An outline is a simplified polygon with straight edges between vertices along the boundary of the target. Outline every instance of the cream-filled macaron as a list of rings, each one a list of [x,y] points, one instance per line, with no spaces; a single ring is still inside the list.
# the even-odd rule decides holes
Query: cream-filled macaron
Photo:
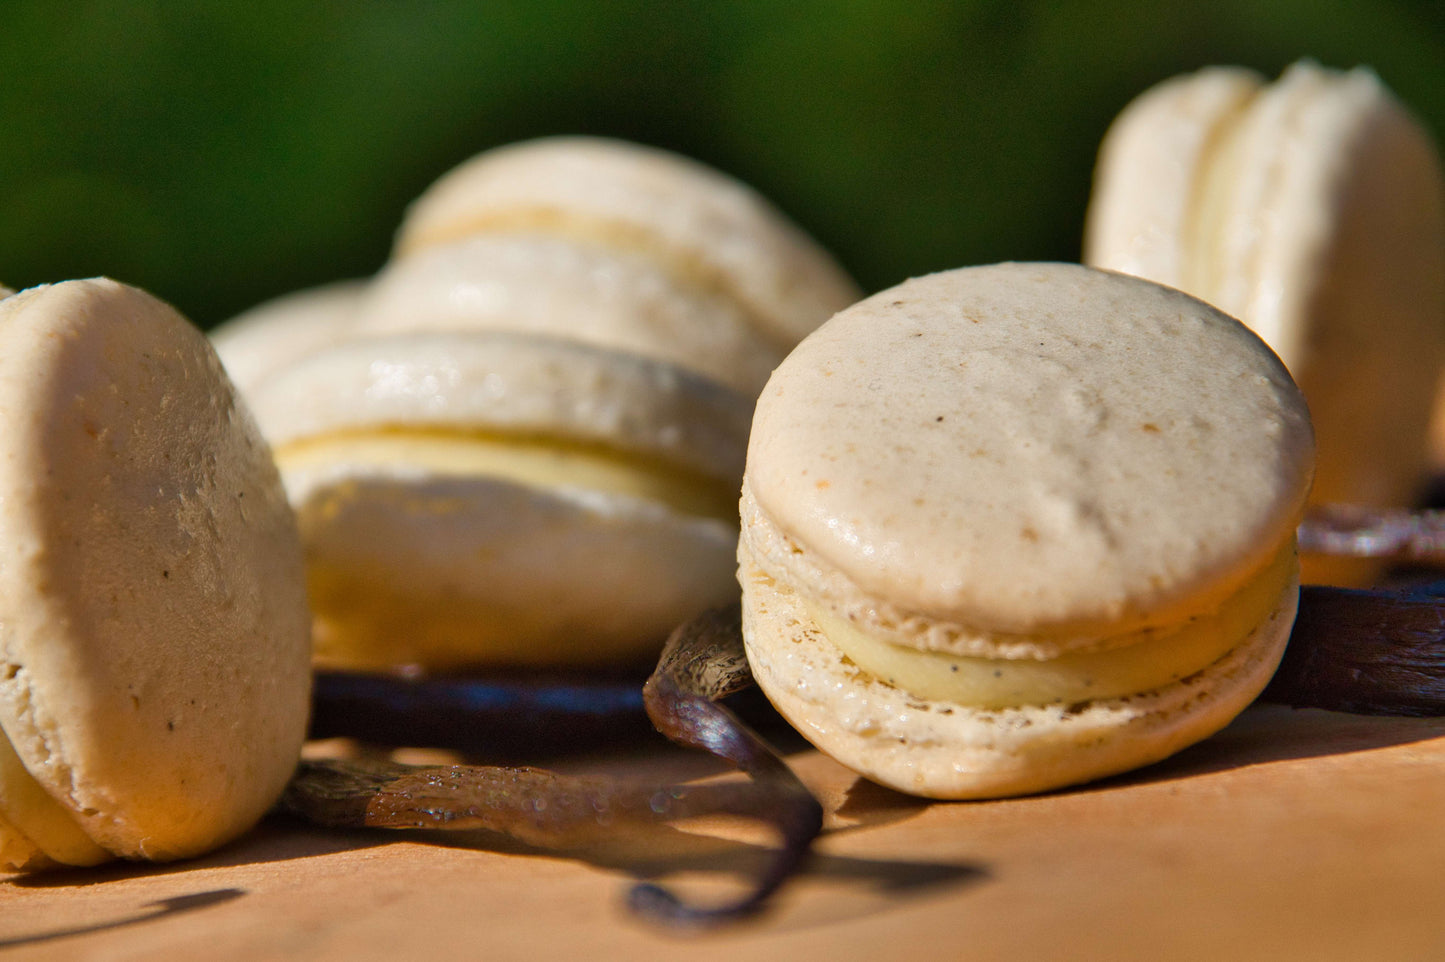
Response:
[[[513,233],[543,234],[644,257],[672,275],[674,282],[731,302],[746,318],[754,336],[784,352],[833,313],[859,298],[857,287],[827,252],[752,188],[710,167],[667,151],[616,140],[585,137],[553,137],[509,145],[484,152],[445,174],[412,204],[399,231],[394,257],[400,261],[424,249],[483,234]]]
[[[359,304],[354,333],[359,336],[427,331],[506,330],[550,335],[677,364],[754,397],[787,351],[771,339],[759,337],[741,307],[730,299],[683,282],[642,254],[542,234],[484,233],[447,244],[436,245],[392,261],[379,272]]]
[[[299,539],[271,455],[203,335],[167,305],[134,288],[100,278],[32,288],[0,302],[0,641],[0,868],[93,864],[111,857],[164,860],[193,855],[222,844],[253,825],[277,798],[296,765],[306,726],[310,685],[308,616]]]
[[[1333,71],[1302,61],[1272,84],[1248,70],[1215,67],[1166,81],[1140,96],[1119,115],[1102,143],[1086,228],[1084,262],[1161,282],[1196,295],[1247,323],[1278,352],[1309,400],[1320,450],[1314,500],[1407,507],[1423,490],[1429,420],[1445,352],[1445,183],[1438,154],[1422,127],[1369,70]],[[1356,580],[1363,572],[1339,563],[1306,559],[1307,580]]]
[[[295,506],[306,548],[318,660],[337,667],[376,668],[410,664],[437,671],[481,666],[572,667],[642,663],[654,658],[670,630],[691,615],[735,596],[736,497],[751,410],[750,399],[672,365],[565,340],[517,333],[471,331],[360,339],[311,356],[261,383],[251,398]]]
[[[348,279],[285,294],[259,304],[220,324],[210,331],[210,339],[232,382],[244,392],[249,392],[260,379],[313,351],[333,345],[352,336],[357,311],[368,282],[361,279]]]
[[[1305,402],[1276,356],[1242,324],[1182,293],[1123,275],[1060,264],[1007,264],[945,272],[909,281],[841,312],[802,343],[775,372],[758,403],[747,456],[739,550],[745,641],[754,677],[782,714],[821,749],[872,779],[906,792],[939,798],[975,798],[1035,792],[1116,773],[1160,759],[1222,727],[1264,687],[1284,649],[1298,597],[1294,531],[1309,489],[1314,446]]]

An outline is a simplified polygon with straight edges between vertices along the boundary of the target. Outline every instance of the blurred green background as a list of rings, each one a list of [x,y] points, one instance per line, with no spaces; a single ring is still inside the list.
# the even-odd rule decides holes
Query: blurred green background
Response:
[[[1445,4],[1436,0],[1215,0],[1209,3],[1110,0],[921,2],[785,0],[579,2],[575,0],[117,3],[5,0],[0,42],[0,186],[0,280],[15,287],[101,273],[148,288],[207,327],[271,295],[334,279],[369,274],[383,262],[406,203],[441,173],[483,148],[543,134],[579,131],[634,139],[691,155],[752,183],[833,249],[869,291],[930,270],[1009,259],[1076,259],[1094,155],[1108,121],[1133,95],[1164,77],[1212,63],[1245,63],[1273,76],[1302,55],[1339,68],[1368,63],[1421,116],[1438,141],[1445,135]]]

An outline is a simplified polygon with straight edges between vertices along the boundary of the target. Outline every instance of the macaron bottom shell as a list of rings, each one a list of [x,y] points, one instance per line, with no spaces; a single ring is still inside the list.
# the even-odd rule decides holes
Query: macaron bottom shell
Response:
[[[0,730],[0,868],[37,869],[57,864],[88,866],[99,864],[112,858],[107,851],[94,843],[66,809],[53,799],[25,768],[4,732]]]
[[[1204,670],[1154,689],[1119,697],[1082,702],[990,709],[921,698],[862,672],[833,645],[809,616],[803,598],[760,569],[743,550],[739,577],[743,591],[743,628],[746,651],[756,682],[781,714],[817,748],[871,780],[908,794],[941,799],[985,799],[1038,793],[1121,773],[1159,761],[1223,728],[1264,689],[1284,652],[1298,601],[1298,578],[1293,576],[1272,612],[1241,642]]]
[[[585,489],[541,488],[496,477],[435,475],[400,464],[359,476],[342,465],[331,477],[289,478],[306,551],[317,663],[331,667],[380,670],[410,664],[440,671],[476,667],[579,667],[642,664],[655,657],[668,633],[692,614],[735,597],[735,522],[680,513],[656,501]]]

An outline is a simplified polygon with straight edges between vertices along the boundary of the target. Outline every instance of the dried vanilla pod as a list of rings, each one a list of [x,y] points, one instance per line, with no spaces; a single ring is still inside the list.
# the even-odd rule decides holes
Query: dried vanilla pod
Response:
[[[668,640],[657,667],[643,690],[648,713],[660,732],[677,744],[702,749],[731,763],[752,777],[757,799],[770,799],[764,815],[781,833],[783,846],[750,895],[732,905],[706,909],[684,904],[668,891],[651,883],[637,886],[630,895],[630,906],[641,915],[666,923],[702,925],[738,918],[754,913],[803,861],[822,826],[822,806],[774,751],[719,701],[752,685],[751,671],[743,647],[739,604],[710,610],[676,629]]]
[[[529,766],[421,766],[374,760],[320,760],[303,762],[281,800],[281,810],[327,828],[421,829],[496,832],[541,849],[577,849],[598,843],[607,834],[628,826],[647,826],[723,810],[765,819],[769,802],[743,784],[704,786],[640,784],[603,776],[570,776]]]
[[[799,865],[822,826],[822,807],[774,752],[718,700],[752,684],[742,649],[737,606],[707,613],[675,630],[643,694],[649,714],[662,733],[677,744],[706,750],[751,775],[751,781],[664,785],[644,784],[603,776],[569,776],[533,767],[495,766],[417,766],[378,761],[303,760],[281,801],[280,810],[327,828],[490,830],[541,848],[568,849],[599,842],[622,827],[655,825],[701,815],[725,813],[761,820],[778,828],[784,844],[748,894],[734,903],[712,907],[690,905],[657,884],[638,884],[627,903],[640,916],[665,925],[702,928],[754,914]]]
[[[1299,548],[1302,554],[1324,555],[1375,559],[1398,563],[1429,565],[1445,565],[1445,512],[1433,510],[1417,511],[1334,504],[1311,506],[1298,529]]]
[[[375,745],[447,748],[490,760],[533,761],[556,754],[634,746],[656,735],[643,709],[642,673],[497,672],[412,678],[396,674],[375,674],[321,670],[315,676],[310,727],[311,738],[352,737]]]
[[[1365,591],[1313,585],[1303,587],[1292,635],[1279,669],[1261,696],[1263,700],[1295,706],[1374,715],[1445,716],[1445,581],[1406,589]]]

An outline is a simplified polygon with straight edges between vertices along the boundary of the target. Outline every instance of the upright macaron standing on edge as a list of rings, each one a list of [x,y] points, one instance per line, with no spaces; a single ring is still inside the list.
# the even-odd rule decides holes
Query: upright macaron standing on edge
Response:
[[[166,860],[198,854],[239,836],[274,803],[295,768],[306,729],[310,688],[309,620],[299,537],[269,450],[202,334],[169,306],[134,288],[97,278],[32,288],[0,301],[0,553],[0,867],[33,869],[56,864],[91,865],[113,857]]]
[[[1429,425],[1445,354],[1445,181],[1438,153],[1421,125],[1369,70],[1334,71],[1301,61],[1273,84],[1248,69],[1215,67],[1168,80],[1139,96],[1115,120],[1101,146],[1084,245],[1084,263],[1142,276],[1196,295],[1252,326],[1283,359],[1309,400],[1320,448],[1314,500],[1384,507],[1411,506],[1425,489]],[[1340,561],[1306,558],[1306,580],[1355,581],[1370,577],[1370,569]]]
[[[320,324],[321,340],[256,380],[249,393],[276,454],[306,542],[319,660],[335,667],[374,668],[403,664],[444,671],[478,666],[575,667],[648,662],[673,626],[735,595],[736,496],[753,400],[771,370],[799,338],[858,297],[858,290],[827,253],[752,189],[701,164],[658,149],[598,138],[558,137],[488,150],[444,176],[410,207],[392,258],[362,290],[340,325]],[[222,330],[221,347],[241,340]]]
[[[932,274],[875,295],[838,314],[805,340],[773,374],[757,405],[747,456],[739,557],[745,643],[756,681],[781,712],[820,749],[869,777],[905,792],[940,798],[977,798],[1036,792],[1115,773],[1161,759],[1223,726],[1267,684],[1287,641],[1299,592],[1294,532],[1310,486],[1314,444],[1305,402],[1276,355],[1242,324],[1188,295],[1138,279],[1066,264],[1008,264]]]

